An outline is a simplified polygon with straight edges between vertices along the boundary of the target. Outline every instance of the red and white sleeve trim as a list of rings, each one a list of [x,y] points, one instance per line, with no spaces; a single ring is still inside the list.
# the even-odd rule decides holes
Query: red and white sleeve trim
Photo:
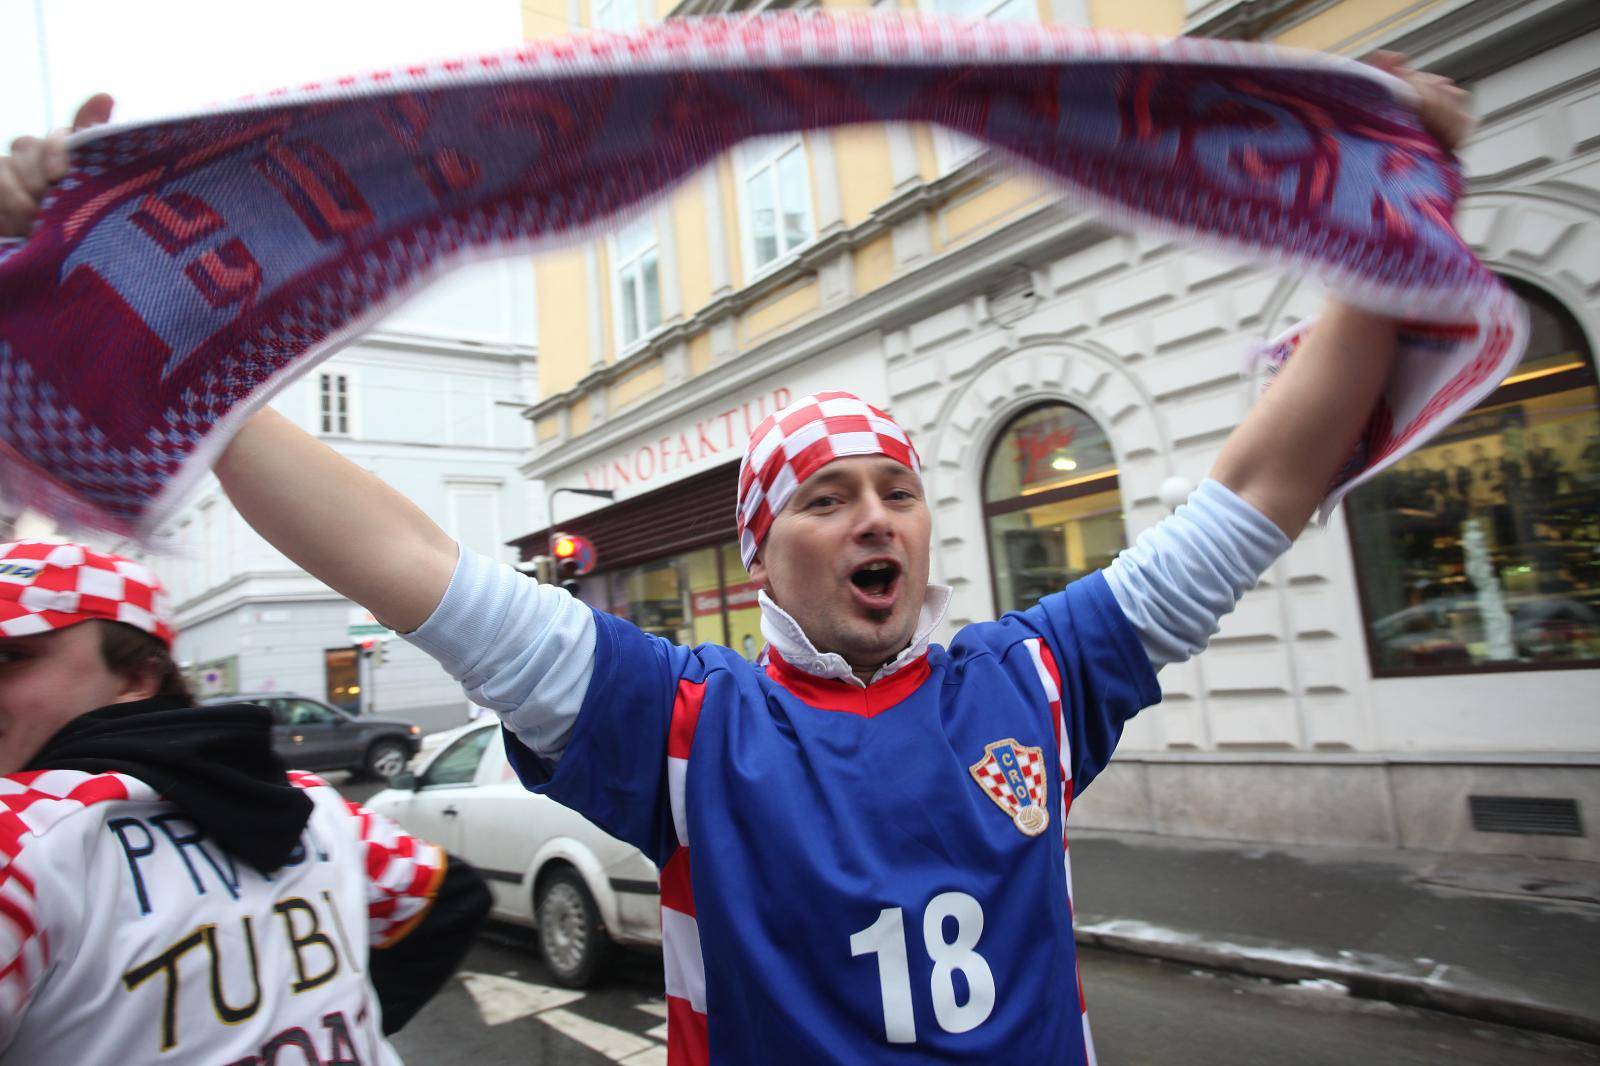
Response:
[[[353,802],[341,801],[350,817],[356,820],[358,838],[364,849],[368,884],[369,942],[376,947],[388,947],[404,937],[421,920],[434,901],[448,861],[443,850],[409,834],[392,821]],[[311,774],[290,770],[289,781],[301,789],[332,788],[325,781]]]

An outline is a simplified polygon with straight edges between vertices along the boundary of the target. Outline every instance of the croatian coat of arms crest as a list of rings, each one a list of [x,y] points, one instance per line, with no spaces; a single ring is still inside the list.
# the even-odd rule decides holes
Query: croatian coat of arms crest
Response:
[[[1047,782],[1047,768],[1041,747],[1024,747],[1012,737],[987,744],[983,758],[969,767],[973,778],[989,797],[1009,816],[1020,831],[1029,836],[1039,835],[1048,827],[1050,818],[1046,804]]]

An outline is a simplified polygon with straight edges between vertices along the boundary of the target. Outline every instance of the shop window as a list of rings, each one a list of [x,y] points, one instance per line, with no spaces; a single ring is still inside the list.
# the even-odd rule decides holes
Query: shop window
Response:
[[[757,588],[744,569],[736,542],[727,542],[612,572],[606,577],[607,611],[629,620],[642,629],[683,645],[714,643],[725,645],[754,662],[763,646]]]
[[[745,142],[734,151],[739,164],[745,252],[748,272],[753,274],[784,257],[812,239],[813,227],[807,160],[802,138],[798,135]]]
[[[727,629],[727,646],[752,662],[756,660],[765,642],[760,630],[760,612],[758,600],[758,587],[745,570],[737,542],[730,542],[721,546],[720,551],[724,579],[723,598]]]
[[[984,471],[984,507],[997,612],[1024,609],[1081,576],[1107,565],[1126,544],[1116,461],[1104,431],[1082,411],[1065,404],[1053,403],[1028,409],[1009,424],[994,443]]]
[[[1531,286],[1511,282],[1530,309],[1533,329],[1525,359],[1485,401],[1420,450],[1349,496],[1347,513],[1372,668],[1376,677],[1596,665],[1600,658],[1600,430],[1594,357],[1576,321],[1557,301]]]
[[[613,237],[611,247],[620,347],[627,348],[636,344],[659,326],[662,320],[658,240],[652,216],[646,215],[625,227]]]
[[[351,714],[360,714],[361,708],[360,667],[356,648],[351,647],[325,649],[325,697],[328,702]]]

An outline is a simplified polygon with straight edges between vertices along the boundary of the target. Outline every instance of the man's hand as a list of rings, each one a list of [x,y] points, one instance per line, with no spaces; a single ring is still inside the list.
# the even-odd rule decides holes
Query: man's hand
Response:
[[[1467,109],[1471,95],[1450,79],[1441,75],[1418,71],[1410,66],[1408,57],[1398,52],[1379,51],[1366,58],[1368,63],[1406,82],[1417,95],[1417,110],[1424,127],[1446,150],[1455,151],[1476,126],[1476,120]]]
[[[12,142],[9,156],[0,156],[0,237],[22,237],[30,232],[39,211],[39,205],[50,185],[66,174],[70,164],[66,143],[69,130],[58,130],[43,138],[24,136]],[[73,121],[72,132],[108,122],[114,102],[108,94],[96,94],[80,107]]]

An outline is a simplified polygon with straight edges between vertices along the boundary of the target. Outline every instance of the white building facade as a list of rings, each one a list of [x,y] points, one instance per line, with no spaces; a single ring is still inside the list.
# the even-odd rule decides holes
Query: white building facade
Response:
[[[1480,1],[1441,6],[1439,15],[1382,42],[1472,87],[1484,126],[1463,155],[1472,182],[1459,219],[1465,239],[1530,302],[1536,329],[1529,357],[1485,405],[1298,542],[1241,603],[1203,657],[1162,671],[1163,704],[1130,722],[1115,760],[1075,809],[1075,824],[1238,839],[1349,843],[1600,859],[1600,431],[1594,359],[1600,331],[1600,6],[1572,0]],[[934,513],[933,578],[956,588],[946,632],[1019,606],[1108,559],[1163,515],[1162,482],[1201,479],[1254,393],[1239,372],[1246,350],[1319,306],[1312,287],[1156,240],[1113,234],[1041,192],[1005,224],[966,244],[934,239],[969,199],[951,188],[986,189],[981,170],[961,164],[932,186],[916,181],[859,227],[830,227],[798,263],[823,279],[821,309],[782,335],[713,354],[713,371],[612,411],[595,394],[589,426],[540,441],[524,471],[551,486],[611,489],[617,502],[563,501],[558,527],[594,540],[603,566],[582,581],[583,598],[680,642],[759,643],[752,591],[732,546],[737,459],[751,427],[776,405],[824,385],[851,389],[895,412],[919,445]],[[894,234],[895,277],[862,296],[850,294],[850,252],[889,229]],[[537,527],[519,542],[525,555],[543,554],[547,531]],[[564,401],[552,396],[529,416],[549,419]],[[736,289],[721,303],[735,307],[753,300]]]
[[[271,403],[277,410],[415,502],[447,532],[475,551],[510,561],[514,555],[505,543],[535,520],[527,505],[539,495],[518,471],[532,439],[522,411],[537,393],[532,270],[526,262],[509,260],[470,267],[446,280],[288,387]],[[256,692],[297,693],[360,711],[411,718],[431,730],[465,722],[467,705],[459,687],[432,660],[402,641],[379,639],[371,654],[362,656],[350,626],[370,621],[358,608],[298,568],[247,527],[211,477],[158,534],[174,543],[174,554],[150,559],[172,589],[180,632],[177,652],[201,693]]]

